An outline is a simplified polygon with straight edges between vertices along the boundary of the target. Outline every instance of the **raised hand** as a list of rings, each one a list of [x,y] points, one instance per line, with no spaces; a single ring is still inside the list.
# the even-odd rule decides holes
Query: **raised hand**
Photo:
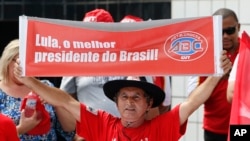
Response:
[[[223,50],[221,54],[220,61],[221,62],[220,66],[223,70],[224,72],[224,76],[229,74],[232,68],[232,63],[228,57],[227,55],[227,51],[225,50]]]

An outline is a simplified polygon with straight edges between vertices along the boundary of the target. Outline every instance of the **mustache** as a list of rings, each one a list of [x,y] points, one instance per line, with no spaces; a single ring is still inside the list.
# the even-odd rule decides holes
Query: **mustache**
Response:
[[[128,106],[123,109],[125,110],[133,110],[137,109],[133,106]]]

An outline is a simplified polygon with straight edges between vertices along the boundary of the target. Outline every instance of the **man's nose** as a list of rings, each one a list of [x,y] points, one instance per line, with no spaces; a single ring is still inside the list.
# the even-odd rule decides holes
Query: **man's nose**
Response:
[[[127,99],[127,103],[132,104],[133,104],[135,100],[134,99],[133,97],[128,97]]]

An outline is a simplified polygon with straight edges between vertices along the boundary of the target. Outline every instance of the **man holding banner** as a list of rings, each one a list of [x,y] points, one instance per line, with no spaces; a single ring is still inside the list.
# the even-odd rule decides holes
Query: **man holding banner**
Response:
[[[20,68],[16,68],[15,73],[19,80],[26,85],[31,88],[49,103],[67,109],[74,116],[73,120],[77,120],[77,134],[89,140],[110,140],[114,141],[121,140],[158,140],[178,140],[185,132],[186,122],[188,118],[211,94],[214,88],[222,77],[224,78],[231,68],[231,63],[224,52],[220,54],[222,50],[221,43],[221,16],[194,17],[194,18],[163,20],[153,20],[149,22],[138,22],[129,24],[111,23],[93,23],[58,20],[20,16],[20,37],[21,41],[20,50],[20,61],[23,70],[20,72]],[[96,75],[109,76],[129,76],[152,75],[159,76],[169,74],[169,75],[186,74],[192,75],[197,74],[216,75],[216,77],[208,77],[206,81],[195,90],[188,100],[177,106],[170,111],[148,121],[145,118],[149,108],[159,106],[163,101],[165,93],[158,87],[151,83],[128,80],[119,80],[120,85],[116,85],[117,80],[104,83],[110,87],[104,89],[106,96],[115,101],[122,118],[117,118],[102,111],[97,111],[90,107],[77,101],[71,97],[65,92],[56,88],[50,88],[39,83],[36,79],[28,77],[22,78],[21,72],[23,76],[48,76],[73,76],[92,76]],[[116,96],[113,92],[106,91],[115,89]],[[47,95],[48,91],[53,92],[53,95]],[[64,31],[62,35],[56,31]],[[192,66],[202,66],[194,69]],[[204,62],[206,62],[206,67],[203,67]]]
[[[164,91],[159,87],[151,83],[133,80],[116,80],[110,81],[104,84],[104,88],[105,95],[115,102],[121,115],[121,118],[115,117],[103,111],[98,111],[79,102],[60,89],[54,87],[50,87],[42,83],[34,77],[22,77],[22,69],[20,66],[20,61],[18,58],[15,64],[14,74],[19,81],[31,89],[39,95],[46,101],[51,104],[58,107],[62,107],[69,111],[73,117],[77,121],[76,126],[77,134],[89,141],[105,140],[106,141],[120,141],[129,140],[133,141],[137,140],[144,141],[178,141],[183,134],[185,133],[187,120],[190,115],[201,105],[208,99],[217,83],[227,75],[231,68],[231,63],[226,54],[226,51],[222,51],[220,59],[220,65],[223,70],[223,76],[209,77],[206,82],[193,92],[193,94],[185,101],[175,107],[170,111],[160,115],[152,120],[145,120],[145,115],[150,108],[159,106],[163,101],[165,97]],[[200,91],[205,89],[207,90],[200,93]]]

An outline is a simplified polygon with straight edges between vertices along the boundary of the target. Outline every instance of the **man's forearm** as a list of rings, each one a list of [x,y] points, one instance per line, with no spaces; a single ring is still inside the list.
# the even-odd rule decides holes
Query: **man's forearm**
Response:
[[[23,83],[33,91],[43,98],[45,101],[54,106],[59,106],[63,107],[66,106],[62,104],[67,104],[67,103],[72,97],[70,95],[63,91],[55,87],[52,87],[47,85],[43,83],[39,80],[35,78],[31,77],[26,77],[28,78],[23,78]]]
[[[215,77],[211,76],[209,77],[201,84],[194,90],[191,93],[188,99],[192,104],[193,105],[193,109],[195,110],[207,100],[210,96],[216,86],[220,80],[221,77]]]

